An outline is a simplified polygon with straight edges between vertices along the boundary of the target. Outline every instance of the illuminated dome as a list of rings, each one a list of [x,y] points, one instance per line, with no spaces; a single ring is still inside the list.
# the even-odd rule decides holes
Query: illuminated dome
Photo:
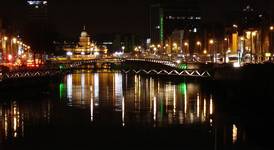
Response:
[[[83,31],[81,33],[81,37],[88,37],[88,33],[86,32],[86,28],[87,27],[83,26]]]
[[[81,37],[87,37],[88,35],[88,33],[86,31],[82,31],[81,33]]]

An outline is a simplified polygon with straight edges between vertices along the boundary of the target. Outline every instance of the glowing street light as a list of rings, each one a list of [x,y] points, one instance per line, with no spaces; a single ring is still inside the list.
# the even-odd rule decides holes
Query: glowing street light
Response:
[[[12,40],[13,44],[16,44],[17,42],[17,38],[13,38]]]
[[[8,60],[11,61],[13,57],[10,53],[8,56]]]
[[[174,42],[173,45],[172,49],[173,51],[177,51],[178,47],[177,43]]]
[[[207,54],[207,50],[204,50],[203,53],[206,54]]]
[[[177,43],[173,43],[173,47],[177,47]]]
[[[273,34],[274,26],[270,26],[270,44],[269,51],[272,52],[273,52]],[[271,58],[270,57],[270,59],[271,59]]]
[[[210,39],[209,42],[209,44],[212,44],[210,45],[214,44],[214,40],[212,39]]]
[[[211,49],[210,47],[211,54],[213,51],[213,61],[214,63],[216,59],[215,58],[215,50],[213,44],[214,44],[214,40],[212,39],[210,39],[209,42]]]
[[[201,42],[199,41],[197,41],[196,44],[198,46],[198,50],[199,52],[198,53],[202,52],[201,51]]]
[[[73,53],[69,51],[70,52],[65,53],[68,55],[66,56],[72,56],[73,54]]]
[[[238,28],[238,25],[234,24],[233,25],[234,28]]]
[[[8,37],[6,35],[4,38],[4,41],[7,41],[8,39]]]

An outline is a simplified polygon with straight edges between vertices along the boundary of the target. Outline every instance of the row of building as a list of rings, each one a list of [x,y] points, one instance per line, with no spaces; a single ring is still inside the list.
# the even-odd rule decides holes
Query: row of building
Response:
[[[20,36],[7,32],[7,31],[3,25],[2,22],[1,18],[0,21],[0,64],[3,65],[9,66],[13,66],[31,63],[30,61],[33,61],[33,59],[31,59],[33,54],[31,50],[31,47],[23,42],[23,40]]]
[[[105,45],[110,52],[120,51],[125,52],[142,51],[150,49],[159,54],[182,54],[187,56],[198,55],[209,56],[214,62],[221,58],[225,61],[227,55],[234,55],[243,59],[249,59],[249,61],[265,61],[272,57],[274,52],[273,45],[273,29],[271,12],[267,9],[257,8],[253,0],[242,0],[239,9],[233,10],[229,10],[224,18],[220,19],[218,23],[209,21],[207,14],[205,16],[202,6],[204,3],[199,6],[199,1],[181,0],[171,2],[163,2],[150,5],[149,10],[149,33],[146,38],[137,38],[134,34],[127,36],[116,35],[99,41],[100,45]],[[94,43],[89,45],[89,40],[86,31],[83,31],[79,40],[79,43],[71,44],[64,43],[66,51],[73,51],[78,54],[83,53],[87,54],[98,51],[103,51],[98,49],[94,50]],[[86,39],[86,45],[85,43],[83,39]]]
[[[209,55],[217,58],[228,54],[245,56],[249,56],[250,60],[265,60],[274,53],[273,46],[273,32],[271,7],[267,8],[263,7],[256,7],[255,0],[241,0],[241,6],[237,9],[229,8],[224,17],[213,23],[214,17],[210,18],[202,6],[205,6],[205,3],[197,0],[175,0],[172,2],[163,2],[150,5],[149,10],[149,33],[144,37],[140,37],[135,34],[125,35],[108,35],[101,39],[97,37],[97,42],[91,40],[85,28],[81,34],[78,42],[54,42],[49,28],[48,11],[48,2],[44,0],[26,0],[27,15],[26,28],[24,31],[24,38],[33,48],[37,53],[51,50],[68,52],[69,55],[74,54],[81,56],[88,55],[93,55],[104,54],[108,52],[123,51],[123,52],[142,51],[152,48],[153,51],[162,54],[169,54],[200,55]],[[274,2],[268,1],[269,7]],[[222,13],[216,11],[216,13]]]
[[[273,44],[273,35],[272,12],[268,9],[256,8],[255,1],[249,0],[241,0],[241,7],[237,10],[230,10],[224,18],[220,19],[219,23],[209,22],[207,16],[203,15],[203,11],[198,1],[193,1],[183,0],[179,2],[169,3],[160,3],[150,6],[150,35],[147,44],[152,45],[158,45],[155,49],[167,54],[180,53],[187,55],[191,55],[195,54],[204,55],[204,54],[213,56],[231,54],[245,56],[249,56],[251,61],[262,61],[269,58],[274,53]],[[269,1],[269,5],[274,2]]]

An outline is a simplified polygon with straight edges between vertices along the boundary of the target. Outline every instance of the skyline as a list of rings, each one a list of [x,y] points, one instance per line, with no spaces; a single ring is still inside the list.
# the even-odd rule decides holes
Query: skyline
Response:
[[[92,1],[85,0],[71,1],[57,0],[59,1],[48,0],[48,5],[49,21],[58,33],[65,37],[71,38],[77,36],[78,36],[84,25],[87,27],[87,31],[92,35],[96,34],[129,33],[138,33],[143,36],[148,36],[149,32],[149,4],[157,2],[161,0],[151,0],[147,1],[143,0],[119,0],[114,2],[110,0]],[[201,11],[205,17],[203,18],[205,22],[222,23],[226,19],[227,13],[236,11],[241,9],[244,1],[232,0],[233,1],[225,0],[220,1],[214,0],[208,0],[206,1],[196,0],[196,4],[200,4]],[[16,26],[20,28],[20,24],[24,22],[25,8],[24,9],[25,2],[21,1],[11,0],[0,6],[1,10],[0,9],[1,14],[11,22],[15,22]],[[255,2],[257,7],[263,9],[271,9],[266,7],[270,0],[263,0],[265,1]],[[193,2],[194,0],[187,0]],[[163,0],[161,1],[165,2],[167,1]]]

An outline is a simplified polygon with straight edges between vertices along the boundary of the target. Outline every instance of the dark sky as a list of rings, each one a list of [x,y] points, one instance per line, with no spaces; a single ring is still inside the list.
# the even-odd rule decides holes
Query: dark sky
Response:
[[[112,33],[139,33],[142,35],[147,35],[148,29],[148,24],[149,4],[153,1],[162,1],[160,0],[48,0],[49,8],[49,14],[51,22],[55,26],[57,31],[62,34],[69,37],[78,36],[81,30],[83,25],[86,25],[88,31],[91,35],[95,34]],[[197,1],[197,3],[201,4],[203,13],[209,21],[217,21],[225,17],[225,12],[237,10],[241,8],[241,3],[245,0],[187,0],[190,1]],[[25,14],[24,8],[25,0],[5,0],[5,2],[1,2],[0,9],[0,16],[7,16],[11,20],[15,20],[24,21],[23,17],[20,17]],[[268,7],[266,6],[260,6],[268,3],[266,2],[271,0],[252,0],[258,3],[255,5],[262,7]],[[172,2],[176,0],[161,0],[164,1]]]
[[[148,20],[147,16],[148,12],[147,5],[148,7],[148,2],[144,0],[102,0],[98,1],[90,0],[76,0],[72,1],[58,0],[59,1],[50,2],[51,6],[50,8],[52,15],[53,22],[57,23],[57,30],[63,33],[75,34],[79,34],[79,32],[82,28],[83,24],[87,26],[87,30],[92,34],[113,33],[117,32],[118,33],[139,33],[144,34],[146,31]]]

